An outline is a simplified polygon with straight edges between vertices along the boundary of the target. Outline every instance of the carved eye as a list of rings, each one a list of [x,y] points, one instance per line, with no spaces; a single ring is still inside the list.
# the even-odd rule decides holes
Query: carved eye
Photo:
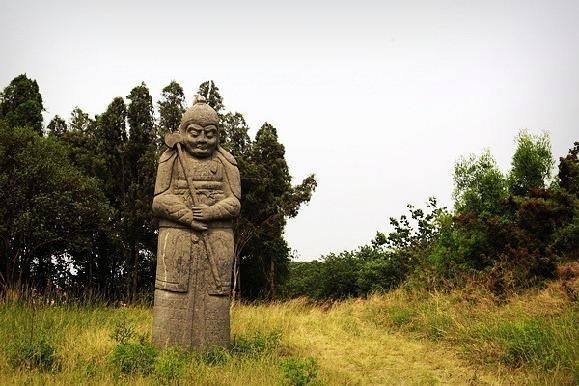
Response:
[[[209,138],[213,138],[217,133],[217,128],[213,125],[209,125],[205,127],[205,132],[207,137]]]

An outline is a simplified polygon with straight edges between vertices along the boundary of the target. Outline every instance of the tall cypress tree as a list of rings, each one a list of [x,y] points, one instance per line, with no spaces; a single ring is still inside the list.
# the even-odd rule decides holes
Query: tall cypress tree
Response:
[[[103,175],[96,176],[103,180],[105,193],[115,208],[119,208],[124,198],[124,193],[128,184],[126,180],[127,172],[126,170],[125,153],[127,145],[127,134],[126,125],[127,111],[123,97],[115,97],[109,105],[104,113],[97,117],[96,142],[98,153],[101,155],[104,162]]]
[[[151,207],[154,183],[156,156],[156,148],[153,138],[154,121],[152,97],[146,85],[143,83],[133,88],[127,98],[129,102],[127,112],[129,127],[129,137],[127,145],[126,160],[128,173],[127,178],[128,185],[122,210],[123,214],[124,241],[127,245],[127,266],[130,273],[127,282],[127,295],[133,300],[139,288],[146,283],[152,283],[152,249],[154,245],[154,233],[152,222]]]
[[[208,81],[204,82],[200,85],[198,92],[199,95],[204,96],[207,100],[207,104],[217,111],[220,115],[224,107],[223,103],[223,99],[220,93],[219,89],[215,84],[213,80]]]
[[[68,131],[68,127],[66,122],[58,115],[56,115],[49,123],[47,126],[48,133],[57,137],[61,137]]]
[[[159,113],[159,135],[160,139],[164,138],[165,133],[176,131],[178,128],[180,123],[181,117],[185,110],[185,95],[181,86],[175,81],[171,81],[171,83],[162,89],[161,100],[157,102]]]
[[[26,74],[21,74],[12,80],[0,95],[0,118],[4,120],[9,127],[27,126],[30,127],[39,134],[42,134],[43,120],[42,115],[42,111],[44,111],[42,97],[37,82],[27,77]]]

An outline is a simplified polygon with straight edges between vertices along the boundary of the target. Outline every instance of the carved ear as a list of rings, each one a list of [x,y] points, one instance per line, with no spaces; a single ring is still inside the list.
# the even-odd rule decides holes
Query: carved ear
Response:
[[[164,138],[164,141],[166,145],[170,148],[174,148],[177,143],[181,143],[182,141],[182,137],[180,133],[178,132],[174,132],[176,133],[167,133]]]

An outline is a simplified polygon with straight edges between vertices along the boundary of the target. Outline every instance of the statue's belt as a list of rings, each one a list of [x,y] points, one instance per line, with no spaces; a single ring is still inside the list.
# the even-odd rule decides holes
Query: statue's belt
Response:
[[[163,227],[167,228],[171,228],[188,229],[192,231],[198,232],[187,226],[186,225],[169,220],[165,219],[159,219],[159,228]],[[209,229],[232,228],[232,220],[217,220],[213,221],[206,222]]]

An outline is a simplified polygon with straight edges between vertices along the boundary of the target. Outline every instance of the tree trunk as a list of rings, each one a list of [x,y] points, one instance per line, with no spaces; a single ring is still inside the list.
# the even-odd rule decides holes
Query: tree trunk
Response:
[[[270,258],[269,277],[268,282],[269,288],[268,293],[269,291],[269,298],[272,299],[275,297],[275,265],[274,258],[272,257]]]
[[[133,240],[131,247],[132,261],[131,284],[131,292],[130,299],[132,303],[136,300],[136,296],[138,284],[138,250],[135,242]]]

